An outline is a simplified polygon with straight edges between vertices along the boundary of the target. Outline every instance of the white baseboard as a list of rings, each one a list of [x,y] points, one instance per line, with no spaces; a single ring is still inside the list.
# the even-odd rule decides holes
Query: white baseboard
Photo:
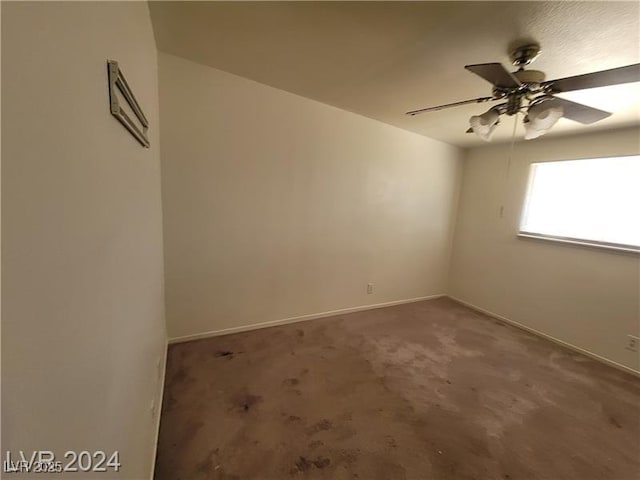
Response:
[[[158,445],[159,440],[160,424],[162,410],[166,373],[168,351],[168,342],[166,342],[164,348],[162,363],[162,369],[158,388],[159,390],[156,395],[156,412],[155,439],[153,447],[151,473],[150,480],[154,480]]]
[[[179,343],[211,337],[225,335],[281,325],[305,321],[368,310],[434,299],[446,296],[446,294],[437,294],[435,295],[425,296],[376,304],[359,306],[299,316],[253,324],[239,326],[171,338],[169,340],[169,344]]]
[[[551,341],[559,345],[589,357],[595,360],[631,374],[640,378],[640,372],[631,368],[569,343],[513,320],[477,306],[473,304],[460,299],[451,295],[446,295],[451,299],[471,309],[533,334]]]

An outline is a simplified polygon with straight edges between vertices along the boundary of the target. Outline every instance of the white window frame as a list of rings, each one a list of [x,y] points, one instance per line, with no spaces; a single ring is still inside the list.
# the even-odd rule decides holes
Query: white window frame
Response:
[[[583,246],[629,253],[640,254],[640,245],[629,245],[617,243],[586,239],[553,235],[527,231],[522,229],[523,224],[527,216],[527,208],[529,204],[529,198],[535,176],[534,172],[537,165],[570,161],[583,160],[594,160],[610,157],[593,157],[589,158],[567,159],[562,160],[544,161],[530,163],[526,190],[518,226],[518,232],[517,237],[522,238],[539,240],[571,245]],[[610,158],[635,157],[639,155],[621,155]]]

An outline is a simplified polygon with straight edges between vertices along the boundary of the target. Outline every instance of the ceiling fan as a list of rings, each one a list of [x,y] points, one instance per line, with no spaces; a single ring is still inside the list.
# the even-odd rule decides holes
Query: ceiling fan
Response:
[[[499,121],[500,115],[505,114],[511,116],[520,112],[524,112],[525,139],[533,139],[546,133],[562,117],[584,124],[591,124],[608,117],[611,113],[554,96],[558,93],[640,81],[640,64],[634,64],[613,69],[546,81],[544,72],[523,69],[536,59],[541,52],[539,45],[534,43],[521,46],[513,50],[510,55],[512,63],[518,70],[510,73],[501,63],[490,63],[464,66],[466,69],[488,81],[493,85],[492,95],[443,105],[410,111],[407,115],[413,116],[423,113],[467,104],[506,100],[502,103],[494,106],[484,113],[470,118],[470,127],[466,133],[475,133],[484,140],[489,141]]]

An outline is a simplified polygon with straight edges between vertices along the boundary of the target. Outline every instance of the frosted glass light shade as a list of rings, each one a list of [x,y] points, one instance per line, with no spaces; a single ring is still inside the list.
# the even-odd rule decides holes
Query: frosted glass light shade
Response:
[[[471,117],[469,121],[471,127],[474,133],[484,140],[486,141],[490,141],[492,135],[498,123],[499,115],[497,111],[491,109],[481,115]]]
[[[559,106],[555,106],[545,105],[545,103],[540,103],[529,108],[528,113],[528,117],[529,121],[524,124],[525,128],[524,139],[533,139],[543,135],[548,132],[563,115],[563,108]]]

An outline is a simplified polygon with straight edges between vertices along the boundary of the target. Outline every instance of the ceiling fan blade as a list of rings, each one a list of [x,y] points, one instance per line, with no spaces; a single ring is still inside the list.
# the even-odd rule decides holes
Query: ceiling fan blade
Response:
[[[596,72],[543,82],[541,85],[544,87],[550,86],[551,93],[557,93],[613,85],[636,82],[640,81],[640,64],[633,64],[627,66]]]
[[[494,100],[497,100],[497,98],[491,97],[481,97],[479,98],[456,102],[448,104],[433,107],[429,107],[407,112],[405,114],[412,116],[431,111],[436,111],[448,108],[467,104],[476,103],[481,103]]]
[[[554,97],[543,104],[548,105],[546,104],[562,107],[563,111],[563,117],[584,124],[591,124],[608,117],[613,114],[598,109],[557,97]]]
[[[465,66],[465,68],[474,73],[498,87],[511,88],[515,88],[520,86],[521,82],[500,63],[489,63],[485,64],[469,65]]]

